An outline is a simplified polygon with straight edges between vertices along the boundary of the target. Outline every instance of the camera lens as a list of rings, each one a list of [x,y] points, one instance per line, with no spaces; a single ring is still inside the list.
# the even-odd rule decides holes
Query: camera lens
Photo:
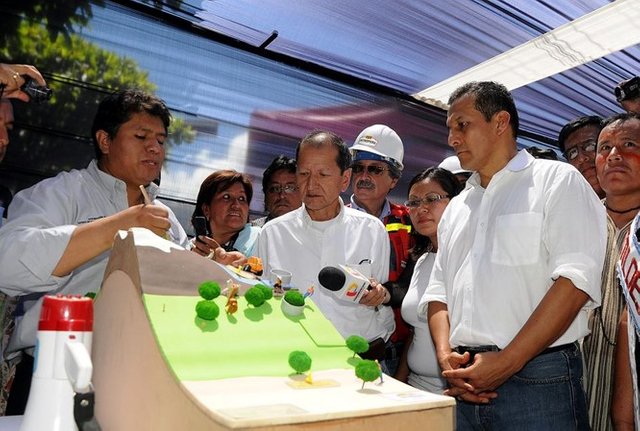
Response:
[[[42,103],[48,101],[52,96],[53,91],[49,88],[45,86],[39,86],[35,80],[27,76],[23,76],[26,80],[25,84],[21,88],[21,90],[28,94],[31,99],[38,103]]]

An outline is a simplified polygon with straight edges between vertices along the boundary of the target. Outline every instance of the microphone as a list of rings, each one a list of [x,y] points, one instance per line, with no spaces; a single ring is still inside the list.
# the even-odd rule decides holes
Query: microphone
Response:
[[[358,303],[369,287],[370,282],[369,279],[357,270],[344,265],[339,265],[339,267],[329,266],[323,268],[318,275],[318,279],[321,286],[330,291],[339,299],[349,302]]]

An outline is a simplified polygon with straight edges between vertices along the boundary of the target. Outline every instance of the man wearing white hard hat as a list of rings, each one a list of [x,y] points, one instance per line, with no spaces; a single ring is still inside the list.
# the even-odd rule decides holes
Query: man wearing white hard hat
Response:
[[[402,174],[404,149],[402,141],[396,132],[386,125],[377,124],[365,128],[358,136],[350,148],[353,158],[351,182],[352,186],[351,207],[379,218],[386,227],[390,239],[391,249],[389,271],[389,282],[397,281],[407,262],[409,250],[413,245],[408,207],[390,202],[387,196],[396,185]],[[398,307],[393,309],[396,317],[396,329],[389,341],[386,362],[389,371],[394,374],[404,342],[409,334],[409,329],[402,319]]]
[[[463,186],[466,184],[467,179],[471,176],[472,172],[462,168],[459,159],[455,154],[444,159],[438,166],[451,172],[455,175]]]

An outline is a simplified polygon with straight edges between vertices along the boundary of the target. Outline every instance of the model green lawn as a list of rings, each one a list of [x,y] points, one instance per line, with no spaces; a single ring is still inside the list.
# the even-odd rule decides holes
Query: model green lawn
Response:
[[[352,367],[348,361],[353,354],[345,345],[345,341],[309,298],[302,316],[291,317],[284,315],[280,306],[281,298],[273,298],[257,308],[247,304],[245,297],[238,297],[238,311],[230,316],[223,312],[227,299],[224,295],[214,299],[222,311],[216,320],[208,321],[196,317],[195,305],[201,300],[200,296],[178,296],[143,294],[145,306],[160,349],[179,380],[212,380],[238,377],[261,376],[288,376],[294,372],[288,364],[289,353],[294,350],[306,351],[313,360],[311,371]]]

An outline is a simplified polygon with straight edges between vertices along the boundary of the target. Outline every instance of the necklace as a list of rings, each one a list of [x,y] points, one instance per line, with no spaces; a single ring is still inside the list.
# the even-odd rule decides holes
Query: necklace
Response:
[[[618,210],[613,209],[610,207],[605,202],[605,207],[610,211],[617,214],[623,214],[636,210],[640,210],[640,206],[635,207],[625,210],[620,211]]]

